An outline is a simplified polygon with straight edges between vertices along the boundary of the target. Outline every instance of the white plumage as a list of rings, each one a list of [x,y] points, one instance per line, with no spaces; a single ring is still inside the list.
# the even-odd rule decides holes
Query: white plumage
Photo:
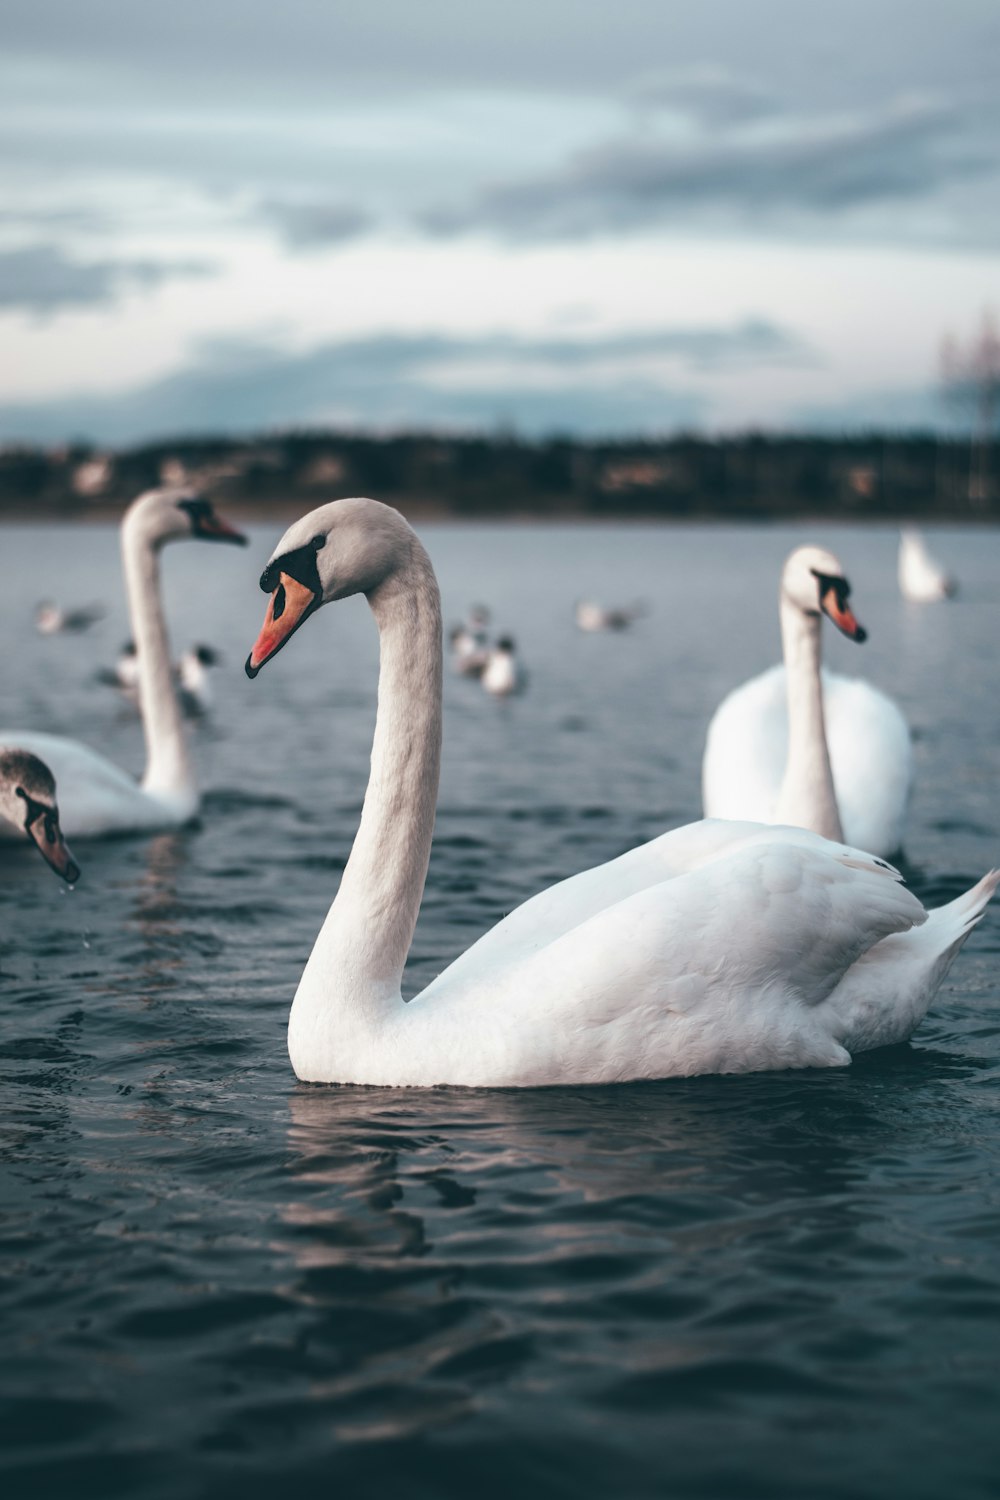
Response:
[[[122,521],[122,555],[132,631],[136,644],[139,699],[147,750],[147,765],[141,784],[100,753],[74,739],[31,730],[0,730],[0,746],[26,750],[40,757],[51,769],[59,788],[62,827],[69,836],[108,835],[182,825],[195,815],[200,801],[189,756],[172,669],[160,591],[158,551],[168,542],[191,538],[243,542],[244,538],[216,516],[208,501],[186,489],[151,490],[132,503]]]
[[[846,1064],[854,1051],[902,1040],[913,1032],[966,933],[980,916],[1000,877],[992,872],[971,891],[929,916],[887,863],[802,829],[708,820],[673,832],[542,892],[505,918],[406,1005],[401,998],[401,980],[426,878],[439,776],[441,717],[441,626],[436,580],[422,545],[396,511],[360,498],[321,506],[290,528],[272,555],[261,583],[274,594],[246,670],[253,677],[319,605],[364,590],[381,633],[381,672],[371,774],[357,837],[337,893],[302,976],[289,1019],[288,1047],[296,1074],[310,1081],[390,1085],[534,1086]]]
[[[797,824],[881,856],[901,850],[912,775],[912,748],[906,720],[891,699],[867,682],[830,673],[820,665],[821,610],[852,638],[863,642],[866,636],[847,603],[850,589],[838,559],[824,549],[803,546],[791,554],[783,569],[780,602],[784,661],[734,690],[722,701],[709,726],[702,768],[703,806],[706,816]]]
[[[898,582],[903,597],[909,601],[919,603],[938,602],[952,596],[956,591],[955,581],[929,551],[923,534],[915,528],[906,528],[901,531],[898,559]]]

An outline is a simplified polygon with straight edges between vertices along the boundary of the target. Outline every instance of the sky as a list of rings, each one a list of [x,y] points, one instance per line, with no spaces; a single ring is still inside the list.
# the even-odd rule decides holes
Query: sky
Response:
[[[0,441],[127,443],[195,432],[247,433],[330,425],[379,431],[419,428],[613,435],[947,425],[955,420],[938,389],[941,338],[971,342],[987,309],[1000,307],[1000,13],[996,0],[840,0],[832,7],[787,0],[462,0],[173,0],[165,8],[121,0],[3,0],[0,24]]]

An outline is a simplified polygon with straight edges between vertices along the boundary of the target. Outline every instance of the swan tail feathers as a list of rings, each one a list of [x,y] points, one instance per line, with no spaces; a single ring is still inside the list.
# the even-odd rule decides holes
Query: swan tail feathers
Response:
[[[929,914],[929,923],[939,940],[941,955],[950,959],[958,950],[968,935],[981,919],[988,905],[1000,884],[1000,870],[992,869],[974,886],[946,905],[932,910]]]

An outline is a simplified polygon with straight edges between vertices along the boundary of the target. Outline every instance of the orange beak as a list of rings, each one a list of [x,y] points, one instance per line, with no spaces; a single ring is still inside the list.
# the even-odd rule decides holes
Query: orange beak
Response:
[[[271,597],[263,626],[245,665],[247,676],[253,679],[264,664],[280,650],[298,627],[320,602],[314,592],[286,573],[280,573],[278,584]]]
[[[38,848],[42,856],[54,871],[70,884],[74,884],[80,877],[80,872],[63,838],[58,823],[52,815],[38,817],[29,824],[26,831]]]
[[[219,515],[213,512],[210,516],[201,519],[198,524],[197,534],[200,539],[216,540],[229,542],[240,545],[247,545],[248,538]]]
[[[838,628],[849,638],[859,643],[865,642],[868,633],[858,622],[846,601],[842,604],[839,602],[836,589],[831,587],[821,596],[821,605],[823,610]]]

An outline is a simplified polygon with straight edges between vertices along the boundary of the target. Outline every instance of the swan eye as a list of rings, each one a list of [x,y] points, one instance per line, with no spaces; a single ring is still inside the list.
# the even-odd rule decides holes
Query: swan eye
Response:
[[[310,545],[317,553],[326,543],[327,539],[326,535],[318,534],[311,539]]]

